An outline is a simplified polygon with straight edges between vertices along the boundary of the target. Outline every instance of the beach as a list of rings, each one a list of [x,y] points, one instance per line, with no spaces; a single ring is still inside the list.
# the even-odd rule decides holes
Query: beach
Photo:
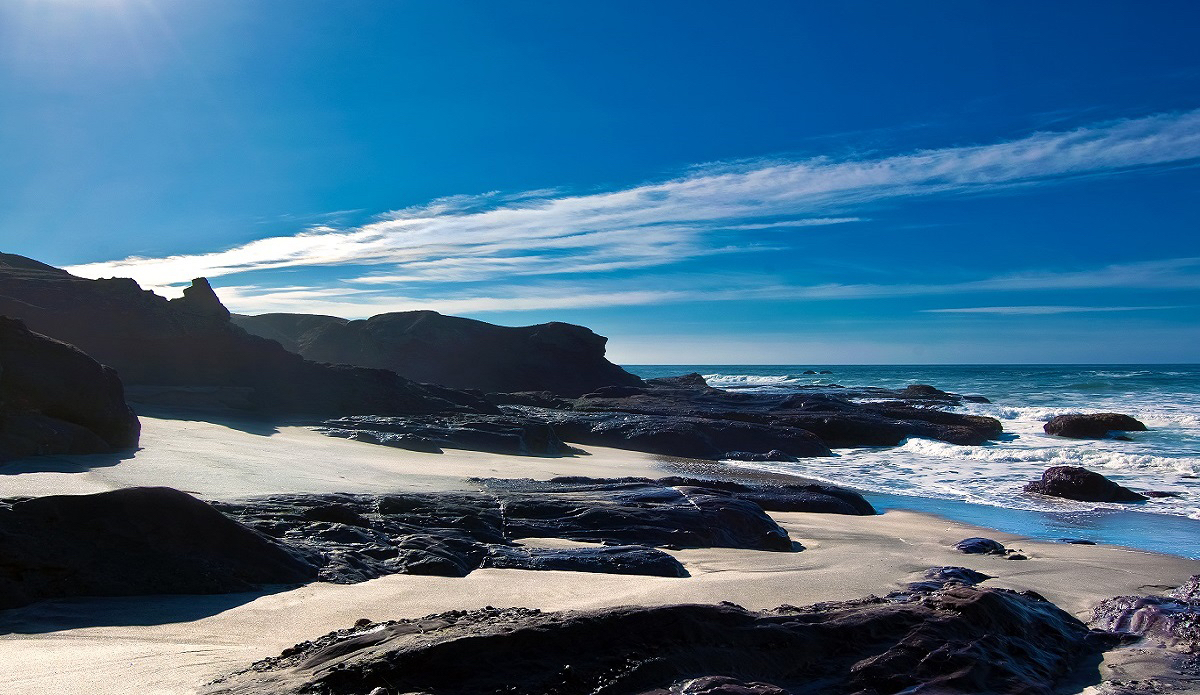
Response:
[[[554,610],[729,601],[753,609],[851,599],[899,590],[931,567],[960,564],[993,576],[982,585],[1034,591],[1086,622],[1095,603],[1111,596],[1161,592],[1200,572],[1200,561],[1108,545],[1078,545],[1034,540],[911,511],[895,510],[873,517],[772,511],[771,515],[806,550],[791,553],[717,548],[670,550],[692,576],[672,578],[551,571],[479,569],[462,578],[392,575],[353,585],[318,583],[271,593],[50,600],[4,612],[0,624],[0,690],[34,695],[69,692],[192,693],[209,681],[364,617],[374,621],[416,617],[449,610],[518,606]],[[143,416],[142,450],[123,460],[70,457],[29,461],[0,479],[2,497],[90,492],[136,485],[170,485],[210,501],[285,492],[467,491],[473,477],[546,478],[563,475],[658,476],[679,472],[680,461],[625,451],[587,447],[589,456],[553,459],[449,451],[444,454],[422,454],[327,437],[303,427],[232,421],[225,424]],[[1107,653],[1105,678],[1163,672],[1165,665],[1129,647]],[[988,536],[1021,553],[1029,559],[962,555],[952,545],[970,536]],[[570,541],[526,539],[528,546],[561,545]]]

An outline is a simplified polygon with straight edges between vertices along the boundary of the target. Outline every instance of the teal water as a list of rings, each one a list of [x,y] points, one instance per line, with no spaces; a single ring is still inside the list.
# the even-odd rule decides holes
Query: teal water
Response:
[[[965,404],[956,410],[999,418],[1006,430],[1002,440],[982,446],[963,447],[913,437],[896,447],[839,449],[834,457],[805,459],[795,463],[733,464],[790,473],[855,488],[867,494],[878,507],[926,511],[962,521],[1050,540],[1070,536],[1200,559],[1200,365],[1172,365],[632,365],[625,368],[645,378],[700,372],[712,386],[741,391],[790,392],[801,386],[869,386],[895,388],[922,382],[955,393],[986,395],[990,404]],[[1080,503],[1025,494],[1021,487],[1052,465],[1077,465],[1094,470],[1133,489],[1166,491],[1177,495],[1134,505]],[[1130,414],[1146,424],[1151,431],[1131,434],[1133,441],[1078,441],[1046,436],[1041,425],[1058,413],[1107,411]],[[807,370],[829,370],[831,374],[803,374]]]

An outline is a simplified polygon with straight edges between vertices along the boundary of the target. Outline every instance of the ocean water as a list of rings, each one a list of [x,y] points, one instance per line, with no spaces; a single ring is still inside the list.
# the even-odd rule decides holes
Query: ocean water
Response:
[[[981,446],[959,446],[913,437],[896,447],[837,449],[833,458],[812,458],[793,463],[729,463],[735,465],[792,473],[857,489],[883,507],[916,509],[1042,538],[1075,536],[1200,559],[1200,365],[916,365],[908,366],[732,365],[633,365],[625,368],[645,378],[699,371],[713,387],[744,391],[793,392],[802,386],[868,386],[900,388],[913,383],[929,384],[950,392],[987,396],[990,404],[968,403],[953,410],[998,418],[1006,430],[1002,440]],[[1085,503],[1025,494],[1021,487],[1052,465],[1080,465],[1136,490],[1155,490],[1176,494],[1133,505]],[[1131,415],[1148,425],[1149,432],[1128,433],[1133,441],[1063,439],[1046,435],[1041,426],[1054,415],[1077,412],[1117,412]],[[809,370],[830,370],[830,374],[804,375]]]

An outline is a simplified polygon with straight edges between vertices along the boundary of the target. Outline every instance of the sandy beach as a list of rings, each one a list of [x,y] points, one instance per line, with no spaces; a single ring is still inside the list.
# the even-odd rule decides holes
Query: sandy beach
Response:
[[[204,683],[303,641],[367,618],[381,620],[415,617],[452,609],[521,606],[550,610],[728,600],[751,609],[849,599],[896,590],[932,566],[963,565],[995,576],[984,585],[1034,591],[1086,621],[1095,602],[1114,595],[1154,592],[1171,587],[1200,572],[1200,562],[1117,547],[1038,542],[914,512],[892,511],[869,517],[800,513],[771,514],[806,549],[798,554],[726,549],[671,550],[693,576],[683,579],[548,571],[482,569],[463,578],[393,575],[354,585],[314,584],[274,593],[54,600],[7,611],[0,616],[0,690],[34,695],[67,692],[172,694],[193,692]],[[415,453],[327,437],[302,427],[260,428],[145,417],[142,450],[132,457],[89,467],[89,457],[65,457],[31,462],[0,478],[2,496],[92,492],[134,485],[171,485],[210,499],[290,492],[469,489],[469,477],[518,477],[656,475],[672,472],[672,462],[626,451],[592,449],[587,457],[543,459],[453,451],[440,455]],[[976,534],[995,538],[1029,557],[1024,560],[962,555],[951,547],[957,541]],[[1108,678],[1138,666],[1135,650],[1111,652],[1104,667]],[[528,545],[563,544],[557,539],[526,539]]]

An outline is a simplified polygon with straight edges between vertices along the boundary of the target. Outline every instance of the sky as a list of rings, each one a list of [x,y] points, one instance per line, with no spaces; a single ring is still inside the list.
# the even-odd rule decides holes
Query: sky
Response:
[[[346,0],[5,0],[0,3],[0,248],[93,277],[127,276],[165,296],[177,296],[193,277],[205,276],[235,313],[302,312],[361,318],[390,311],[429,309],[513,326],[554,320],[580,323],[609,338],[609,358],[624,364],[1084,363],[1200,362],[1200,4],[1193,2],[674,2],[585,2]]]

